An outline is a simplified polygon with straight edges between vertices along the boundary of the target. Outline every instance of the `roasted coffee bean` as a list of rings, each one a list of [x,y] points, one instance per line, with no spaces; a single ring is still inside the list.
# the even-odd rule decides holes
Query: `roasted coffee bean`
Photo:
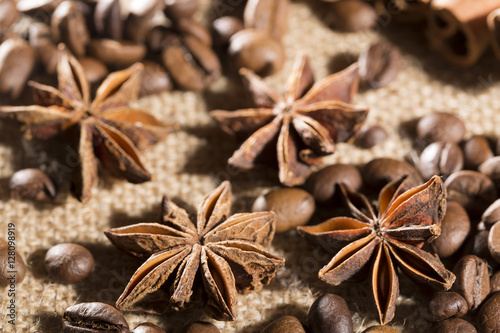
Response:
[[[305,333],[304,328],[300,322],[296,317],[292,316],[284,316],[277,319],[268,325],[261,333]]]
[[[463,149],[465,161],[465,167],[469,169],[475,169],[481,164],[494,156],[489,144],[488,140],[485,136],[481,135],[475,135],[468,140],[464,145]]]
[[[183,35],[188,35],[196,38],[205,45],[210,46],[212,45],[212,38],[210,32],[206,29],[204,25],[190,19],[182,19],[177,22],[175,27],[178,32]]]
[[[342,297],[332,294],[326,294],[317,298],[311,306],[309,310],[308,319],[309,327],[312,333],[338,333],[342,332],[351,333],[353,332],[353,325],[350,312],[346,303]]]
[[[218,333],[220,332],[218,328],[212,324],[206,322],[198,321],[190,324],[185,327],[183,333]]]
[[[283,46],[269,35],[265,32],[253,29],[244,29],[235,34],[231,37],[229,46],[228,53],[233,60],[236,67],[249,69],[261,76],[265,76],[270,75],[280,70],[283,65],[285,57]]]
[[[102,332],[125,333],[129,333],[129,327],[125,319],[121,313],[112,306],[98,302],[93,302],[91,303],[81,303],[67,308],[63,316],[63,328],[65,333],[98,333]]]
[[[86,77],[89,83],[94,84],[92,83],[97,83],[103,80],[108,74],[108,70],[104,63],[99,60],[95,58],[88,57],[84,57],[79,59],[79,61],[84,71]]]
[[[166,16],[174,21],[177,21],[181,19],[190,18],[194,15],[199,8],[199,0],[165,0],[164,12]]]
[[[16,20],[18,13],[15,0],[0,0],[0,30],[1,30],[8,27]]]
[[[35,1],[31,0],[17,0],[17,7],[18,11],[28,13],[39,11],[45,13],[54,11],[57,6],[63,1],[61,0],[39,0]]]
[[[9,38],[0,45],[0,93],[9,94],[11,98],[16,99],[20,96],[33,69],[35,62],[35,56],[34,52],[27,42],[19,38]]]
[[[193,36],[187,36],[182,39],[175,35],[171,35],[162,53],[162,57],[163,63],[176,83],[183,89],[196,90],[202,90],[206,88],[221,75],[221,68],[220,63],[217,57],[210,47],[203,43]]]
[[[149,0],[145,1],[128,1],[128,15],[124,24],[125,32],[124,32],[126,39],[136,43],[141,43],[144,39],[154,23],[154,18],[164,6],[164,1]]]
[[[360,0],[344,0],[335,2],[331,6],[329,12],[328,20],[334,28],[344,31],[350,32],[354,32],[362,30],[366,30],[374,27],[377,22],[377,15],[372,6]]]
[[[499,291],[500,291],[500,271],[496,271],[490,278],[490,293],[495,293]]]
[[[212,33],[215,45],[225,48],[229,46],[229,42],[231,37],[235,34],[243,29],[243,24],[241,20],[235,17],[229,16],[225,16],[217,19],[213,21],[212,26]]]
[[[488,248],[493,258],[499,263],[500,263],[500,222],[496,222],[491,228],[489,232],[488,241]]]
[[[497,266],[497,262],[493,258],[488,248],[488,242],[489,230],[482,230],[478,231],[470,241],[464,253],[468,254],[472,254],[479,257],[484,259],[490,266]]]
[[[376,325],[378,326],[374,326],[370,327],[363,331],[363,333],[397,333],[397,331],[392,328],[388,326],[380,325]]]
[[[97,2],[94,12],[94,22],[95,28],[99,36],[113,39],[117,40],[121,40],[123,36],[123,21],[121,13],[120,0],[102,0]]]
[[[166,333],[166,331],[154,324],[150,323],[146,322],[148,323],[143,323],[134,328],[135,329],[131,332],[134,333]]]
[[[462,245],[470,232],[471,224],[467,213],[463,207],[457,202],[453,201],[448,201],[446,213],[441,223],[441,235],[432,242],[432,246],[440,258],[446,258],[454,254]]]
[[[429,304],[428,308],[430,317],[432,321],[440,321],[454,317],[461,317],[468,313],[469,307],[467,302],[460,294],[453,292],[439,292],[434,295]]]
[[[484,212],[482,215],[481,221],[488,227],[494,224],[499,221],[500,221],[500,199],[498,199],[490,205]]]
[[[495,155],[500,155],[500,137],[497,141],[495,151]]]
[[[354,142],[354,144],[359,147],[364,149],[368,149],[373,147],[384,142],[389,136],[386,130],[382,127],[378,125],[374,125],[370,126],[363,126],[360,131],[356,135]]]
[[[36,55],[36,56],[41,62],[47,74],[53,74],[56,72],[58,57],[58,52],[57,47],[52,39],[49,25],[40,22],[36,22],[31,24],[29,30],[29,43]]]
[[[130,65],[143,59],[146,53],[146,47],[142,44],[125,41],[119,41],[108,39],[93,39],[89,45],[89,53],[96,58],[108,65],[124,65],[122,66]]]
[[[67,45],[67,46],[74,55],[78,57],[85,56],[86,48],[90,41],[90,34],[87,27],[83,4],[75,1],[63,1],[56,9],[52,15],[51,20],[51,29],[52,37],[56,43],[61,42]]]
[[[26,199],[38,201],[50,201],[55,197],[56,193],[55,187],[53,183],[46,173],[38,169],[30,169],[18,170],[11,178],[9,184],[10,193],[12,199],[17,200]]]
[[[7,286],[13,284],[17,284],[21,283],[24,279],[26,274],[26,267],[23,258],[20,253],[16,250],[14,245],[0,238],[0,286]],[[12,227],[11,223],[6,223],[4,224],[8,229]],[[16,273],[11,273],[14,271]]]
[[[487,160],[478,167],[478,171],[484,174],[494,181],[496,182],[500,181],[500,156],[496,156],[491,158]]]
[[[474,326],[470,323],[460,318],[453,318],[439,322],[435,327],[434,330],[435,333],[478,333]]]
[[[478,315],[478,325],[480,329],[480,333],[491,333],[500,332],[500,293],[496,293],[482,305]]]
[[[421,141],[428,143],[440,141],[459,143],[463,138],[465,134],[465,126],[462,121],[455,115],[450,113],[436,112],[423,117],[418,121],[416,129],[417,137]]]
[[[272,1],[266,0],[248,0],[245,8],[243,21],[245,29],[253,29],[265,32],[273,38],[279,41],[285,34],[288,27],[288,20],[289,0],[276,0]]]
[[[252,212],[273,211],[277,214],[276,229],[277,232],[282,232],[290,230],[302,225],[304,225],[308,222],[315,210],[315,202],[313,196],[303,190],[295,188],[284,188],[272,191],[264,195],[259,196],[255,201],[252,208]]]
[[[490,178],[483,174],[475,171],[463,170],[454,173],[449,176],[444,183],[447,189],[448,196],[448,200],[453,200],[458,202],[471,214],[482,214],[485,209],[497,198],[497,191],[493,182]]]
[[[401,54],[398,48],[391,44],[386,42],[379,42],[372,45],[365,51],[361,53],[358,60],[359,66],[359,72],[361,81],[376,89],[386,86],[396,77],[400,69],[402,60]],[[341,1],[338,3],[355,3],[359,1]]]
[[[397,160],[390,158],[376,158],[365,165],[362,170],[361,173],[366,184],[377,189],[380,189],[388,183],[401,178],[406,175],[413,174],[420,178],[419,172],[409,164],[403,161]]]
[[[432,176],[437,175],[443,176],[446,178],[455,172],[459,171],[463,168],[464,160],[462,151],[458,145],[454,143],[442,142],[436,142],[429,145],[424,149],[419,158],[418,167],[424,179],[430,179]]]
[[[460,260],[455,266],[453,271],[457,277],[453,288],[464,297],[468,304],[471,310],[476,310],[490,292],[490,282],[487,263],[482,259],[474,255],[466,255],[460,259]]]
[[[80,245],[72,243],[63,243],[54,246],[48,250],[45,256],[45,267],[50,276],[61,282],[68,283],[75,283],[83,280],[92,272],[94,265],[94,259],[91,253],[87,249]]]
[[[144,64],[143,77],[141,85],[140,95],[144,96],[161,93],[162,92],[169,91],[173,89],[173,84],[172,80],[167,72],[165,71],[163,67],[159,65],[155,62],[149,61],[145,61]]]
[[[351,191],[358,191],[362,185],[362,179],[361,174],[355,166],[346,164],[334,164],[326,167],[315,173],[308,179],[307,186],[308,191],[311,193],[318,202],[326,202],[334,196],[337,184],[344,183]]]

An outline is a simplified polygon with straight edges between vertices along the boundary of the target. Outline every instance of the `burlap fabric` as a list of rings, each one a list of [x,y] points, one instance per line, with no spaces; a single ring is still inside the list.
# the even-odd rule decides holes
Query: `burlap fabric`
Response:
[[[232,180],[234,197],[233,212],[248,211],[254,198],[276,184],[277,174],[264,168],[243,174],[226,167],[226,160],[239,145],[222,134],[208,114],[212,108],[235,109],[247,106],[238,77],[223,77],[205,93],[175,91],[141,99],[137,104],[164,121],[179,123],[181,129],[142,155],[145,165],[154,176],[153,180],[145,184],[133,185],[111,177],[103,171],[98,187],[93,192],[94,198],[86,205],[62,194],[55,205],[42,205],[10,200],[7,183],[12,173],[21,167],[30,166],[18,139],[1,133],[0,160],[0,209],[2,213],[0,237],[6,238],[8,221],[16,225],[16,246],[28,263],[29,269],[26,278],[16,289],[16,327],[7,324],[8,287],[0,289],[0,332],[60,332],[61,316],[66,308],[80,302],[99,301],[113,305],[140,262],[115,249],[103,234],[102,230],[143,221],[159,221],[161,196],[166,195],[193,213],[201,199],[224,179]],[[393,25],[378,32],[340,33],[332,31],[325,24],[323,7],[311,0],[292,2],[288,33],[284,39],[287,61],[282,71],[265,80],[279,91],[283,91],[295,55],[304,50],[311,58],[311,64],[317,78],[322,78],[333,71],[350,55],[356,55],[376,40],[387,38],[400,46],[404,55],[404,66],[396,80],[384,89],[360,91],[354,102],[370,106],[369,123],[382,125],[390,132],[390,140],[370,150],[361,150],[342,143],[330,162],[363,163],[375,157],[389,156],[401,159],[411,151],[412,140],[401,133],[401,124],[434,111],[448,111],[459,115],[467,123],[467,135],[480,133],[499,137],[500,106],[497,64],[489,54],[475,67],[465,70],[450,66],[428,51],[422,27]],[[307,310],[317,294],[328,292],[337,293],[346,299],[353,317],[356,333],[376,323],[377,319],[368,283],[347,283],[339,287],[330,287],[316,279],[317,271],[328,259],[325,254],[292,232],[275,236],[271,252],[286,258],[286,265],[272,282],[260,292],[238,297],[238,321],[214,323],[223,332],[259,332],[272,320],[281,315],[290,314],[307,323]],[[87,246],[96,258],[95,271],[83,282],[71,285],[56,283],[46,277],[40,264],[44,251],[54,245],[63,242],[76,242]],[[392,326],[402,332],[424,332],[428,327],[421,307],[415,304],[422,292],[404,277],[400,277],[402,289]],[[132,328],[145,321],[156,323],[171,332],[178,332],[181,325],[199,318],[210,320],[197,310],[159,316],[140,313],[124,313]],[[207,21],[215,15],[231,14],[231,7],[206,0],[203,4],[203,18]]]

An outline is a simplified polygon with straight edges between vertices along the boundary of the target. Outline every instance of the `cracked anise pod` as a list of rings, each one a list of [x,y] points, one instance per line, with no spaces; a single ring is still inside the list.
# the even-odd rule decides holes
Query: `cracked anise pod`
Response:
[[[172,130],[174,126],[167,126],[146,112],[128,107],[128,103],[137,98],[141,83],[143,65],[138,63],[124,70],[111,73],[98,88],[94,100],[90,101],[90,87],[81,64],[67,50],[65,46],[59,44],[57,69],[58,79],[58,89],[34,82],[28,82],[33,90],[36,105],[26,106],[0,106],[0,118],[14,119],[23,124],[23,129],[26,139],[49,139],[77,125],[79,132],[78,152],[80,161],[73,167],[73,189],[78,199],[84,202],[91,198],[91,191],[98,179],[96,158],[100,160],[103,166],[113,174],[134,183],[141,183],[150,180],[151,176],[140,161],[138,150],[157,142],[166,134]]]
[[[371,266],[371,275],[372,291],[381,324],[389,323],[394,317],[397,297],[399,293],[398,267],[412,279],[440,289],[449,289],[455,280],[455,276],[445,268],[438,257],[421,249],[424,242],[429,242],[439,236],[441,231],[440,224],[446,210],[446,190],[441,179],[436,175],[425,184],[417,186],[416,178],[410,175],[390,183],[383,188],[379,196],[379,213],[376,214],[369,202],[363,195],[349,191],[346,186],[340,185],[347,204],[355,218],[343,217],[336,217],[314,226],[298,227],[298,233],[330,250],[342,246],[328,264],[319,271],[318,277],[330,285],[338,285],[352,277],[364,268]]]
[[[242,139],[246,139],[229,160],[229,164],[244,169],[251,169],[257,162],[264,161],[279,166],[279,178],[282,184],[289,186],[304,184],[310,172],[310,165],[322,165],[322,157],[335,153],[335,142],[344,142],[351,138],[367,117],[368,108],[348,104],[357,91],[359,79],[357,63],[338,73],[329,76],[315,83],[308,59],[304,54],[297,58],[288,83],[288,91],[285,96],[281,96],[267,86],[261,78],[248,69],[241,69],[240,73],[257,108],[230,111],[214,110],[209,114],[219,122],[223,131]]]
[[[269,253],[266,249],[274,237],[276,216],[274,212],[241,213],[230,216],[231,200],[231,184],[226,181],[205,198],[198,209],[196,225],[191,221],[186,211],[165,198],[163,202],[163,223],[142,223],[108,230],[104,232],[115,246],[145,261],[134,274],[116,304],[117,308],[124,310],[149,310],[147,303],[142,307],[141,302],[164,285],[168,290],[167,305],[174,309],[180,309],[190,302],[194,290],[201,285],[207,300],[207,309],[215,318],[223,320],[234,320],[238,292],[246,293],[258,290],[269,283],[278,269],[284,265],[284,260]]]

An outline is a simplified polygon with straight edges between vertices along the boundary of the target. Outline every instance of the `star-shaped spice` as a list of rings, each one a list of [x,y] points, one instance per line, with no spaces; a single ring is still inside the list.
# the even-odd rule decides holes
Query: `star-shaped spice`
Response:
[[[240,73],[257,108],[232,111],[215,110],[210,113],[219,123],[224,131],[241,139],[247,138],[229,160],[229,164],[244,169],[252,168],[258,160],[278,165],[280,182],[288,186],[303,184],[309,175],[311,165],[320,165],[323,157],[335,152],[335,142],[343,142],[351,138],[367,116],[368,110],[348,103],[357,91],[359,82],[358,65],[354,64],[340,72],[329,76],[315,83],[307,56],[301,55],[297,59],[289,79],[289,89],[285,96],[281,96],[268,87],[261,78],[248,69],[241,69]]]
[[[284,265],[284,260],[269,253],[266,249],[270,244],[274,236],[276,215],[272,212],[242,213],[229,216],[231,203],[231,190],[230,183],[226,181],[205,198],[198,210],[196,225],[191,222],[187,213],[168,199],[163,200],[163,223],[141,223],[105,231],[106,236],[120,249],[145,260],[144,264],[137,269],[116,304],[117,308],[127,310],[145,310],[138,304],[141,300],[164,285],[169,289],[169,305],[175,309],[182,308],[190,299],[198,284],[202,284],[207,301],[207,308],[215,318],[225,320],[234,320],[237,291],[245,293],[258,290],[270,282],[278,269]]]
[[[103,166],[116,176],[122,177],[133,183],[140,183],[150,180],[151,176],[145,168],[139,158],[138,150],[155,143],[168,132],[172,130],[174,126],[167,126],[146,112],[128,107],[128,103],[137,98],[140,89],[143,65],[138,63],[127,69],[110,74],[98,88],[94,100],[90,101],[90,87],[81,64],[67,51],[65,46],[60,44],[57,69],[58,77],[58,89],[34,82],[29,83],[33,89],[36,105],[15,107],[9,106],[0,106],[0,117],[14,119],[22,123],[25,136],[29,139],[49,139],[77,125],[79,131],[78,153],[80,160],[74,170],[73,185],[75,194],[84,203],[91,197],[91,191],[98,179],[96,158],[100,160]]]
[[[349,191],[344,185],[340,186],[348,206],[355,218],[343,217],[336,217],[314,226],[298,227],[298,233],[320,244],[329,250],[338,246],[343,246],[331,260],[318,274],[321,279],[331,285],[339,285],[365,268],[371,267],[372,292],[381,323],[385,324],[393,319],[395,311],[395,303],[399,293],[399,284],[396,265],[411,278],[418,282],[423,282],[440,289],[450,289],[456,277],[444,267],[438,257],[420,249],[424,242],[430,242],[441,234],[440,224],[446,210],[446,191],[440,178],[435,176],[425,184],[416,186],[416,177],[406,176],[385,186],[379,194],[379,213],[376,215],[369,202],[363,195]]]

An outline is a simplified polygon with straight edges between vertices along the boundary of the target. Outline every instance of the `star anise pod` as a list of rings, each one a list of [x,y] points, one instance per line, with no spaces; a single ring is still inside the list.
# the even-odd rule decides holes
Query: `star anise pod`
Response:
[[[127,310],[146,310],[136,304],[148,295],[158,290],[163,284],[169,287],[169,302],[173,309],[181,308],[189,302],[197,283],[202,282],[209,312],[217,319],[234,320],[237,291],[244,293],[258,290],[270,282],[278,269],[284,265],[284,260],[269,253],[266,249],[274,237],[276,216],[273,212],[241,213],[230,216],[231,196],[231,184],[226,181],[205,198],[198,210],[196,225],[191,222],[186,211],[164,197],[163,204],[163,223],[141,223],[105,231],[106,236],[112,241],[115,246],[145,261],[134,274],[116,304],[117,308]]]
[[[328,250],[339,246],[343,246],[334,256],[329,263],[319,271],[318,277],[330,285],[338,285],[352,277],[364,268],[371,266],[372,291],[381,324],[385,324],[393,319],[395,311],[395,303],[399,293],[399,283],[397,273],[397,266],[412,279],[442,289],[450,289],[456,277],[444,267],[439,258],[421,249],[424,242],[429,242],[439,236],[441,231],[440,224],[446,210],[446,191],[441,179],[435,176],[425,184],[414,187],[417,179],[408,175],[385,186],[379,194],[379,213],[376,214],[366,197],[358,193],[350,192],[346,186],[340,186],[348,206],[355,218],[343,217],[336,217],[314,226],[298,227],[298,233],[320,244]]]
[[[75,126],[79,129],[78,151],[80,160],[74,171],[73,184],[75,194],[84,203],[91,197],[91,191],[98,179],[96,158],[100,160],[103,166],[113,174],[134,183],[149,181],[151,177],[139,158],[138,150],[156,142],[173,128],[162,123],[153,116],[144,111],[133,109],[127,106],[129,102],[137,98],[140,88],[143,65],[138,63],[124,70],[111,73],[98,88],[94,100],[90,101],[90,87],[81,64],[67,51],[65,46],[60,44],[57,69],[58,77],[58,89],[34,82],[28,82],[33,89],[36,105],[26,106],[0,106],[0,117],[14,119],[22,123],[25,136],[29,139],[49,139]]]
[[[264,160],[271,151],[271,163],[278,165],[280,182],[288,186],[304,184],[310,171],[310,166],[321,164],[322,157],[334,153],[336,142],[343,142],[351,138],[367,116],[368,110],[348,103],[357,91],[359,79],[357,63],[338,73],[329,76],[315,83],[308,59],[304,54],[297,58],[289,80],[286,96],[281,96],[268,87],[261,78],[248,69],[241,69],[240,73],[257,108],[232,111],[215,110],[210,113],[219,123],[224,131],[239,138],[247,138],[229,160],[229,164],[244,169],[252,168],[258,160]]]

